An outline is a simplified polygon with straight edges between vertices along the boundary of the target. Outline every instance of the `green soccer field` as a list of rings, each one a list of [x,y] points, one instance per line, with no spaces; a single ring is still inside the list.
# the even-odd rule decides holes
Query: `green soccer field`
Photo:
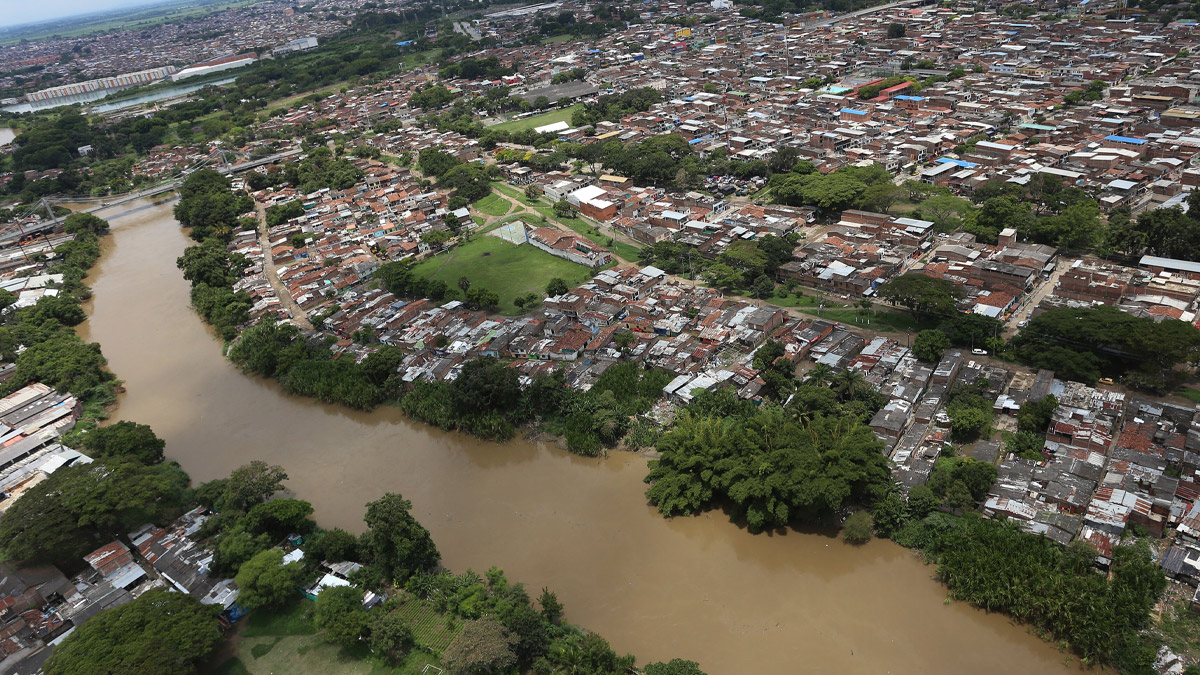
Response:
[[[474,285],[480,285],[497,293],[501,300],[499,308],[502,314],[514,315],[522,313],[512,302],[514,298],[531,293],[543,296],[546,285],[554,277],[565,279],[572,288],[592,277],[594,273],[589,268],[551,255],[528,244],[516,246],[493,236],[481,235],[468,243],[418,264],[413,271],[419,276],[442,281],[450,288],[457,288],[458,279],[465,276]]]

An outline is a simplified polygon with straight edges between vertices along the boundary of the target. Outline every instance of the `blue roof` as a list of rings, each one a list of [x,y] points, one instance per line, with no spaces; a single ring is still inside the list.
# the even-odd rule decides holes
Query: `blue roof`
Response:
[[[839,112],[852,114],[857,115],[864,115],[868,114],[867,111],[860,110],[847,108],[844,108]]]
[[[977,166],[978,164],[958,159],[954,159],[946,157],[936,159],[936,162],[953,164],[965,168],[972,168]]]
[[[414,44],[414,40],[407,40],[394,43],[398,46],[408,46]]]
[[[1146,144],[1148,141],[1144,139],[1111,135],[1103,139],[1106,140],[1123,143],[1138,145]]]
[[[922,101],[926,97],[907,95],[898,95],[892,98],[899,100],[912,101]]]
[[[704,140],[704,138],[696,138],[688,141],[689,145],[692,145],[700,142]]]

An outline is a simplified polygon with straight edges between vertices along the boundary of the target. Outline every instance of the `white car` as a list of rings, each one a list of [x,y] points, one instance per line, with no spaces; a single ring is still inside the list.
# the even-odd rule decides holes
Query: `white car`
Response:
[[[986,350],[982,349],[974,348],[976,349],[972,349],[972,354],[977,355],[987,355],[988,353]]]

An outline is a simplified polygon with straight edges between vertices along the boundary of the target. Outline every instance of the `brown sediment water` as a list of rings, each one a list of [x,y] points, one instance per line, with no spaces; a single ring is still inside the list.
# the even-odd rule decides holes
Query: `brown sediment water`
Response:
[[[272,382],[243,375],[222,356],[222,344],[189,307],[188,286],[173,262],[189,242],[171,215],[171,204],[137,202],[100,213],[114,228],[89,279],[95,294],[80,335],[101,344],[112,369],[126,384],[113,417],[149,424],[167,443],[167,451],[197,482],[218,477],[254,458],[285,466],[294,495],[312,502],[320,524],[361,531],[364,504],[391,490],[413,501],[415,515],[430,529],[448,567],[456,571],[497,565],[536,594],[543,586],[554,590],[565,604],[568,620],[606,636],[618,651],[636,653],[642,663],[677,656],[697,660],[710,675],[753,673],[1066,673],[1073,661],[1005,617],[944,601],[946,590],[911,552],[882,539],[856,549],[822,534],[750,535],[719,513],[666,521],[644,500],[645,458],[620,452],[604,460],[574,457],[550,445],[519,441],[495,445],[410,422],[392,407],[364,414],[286,395]]]
[[[13,129],[5,127],[0,127],[0,146],[2,146],[11,143],[15,137],[15,133]]]

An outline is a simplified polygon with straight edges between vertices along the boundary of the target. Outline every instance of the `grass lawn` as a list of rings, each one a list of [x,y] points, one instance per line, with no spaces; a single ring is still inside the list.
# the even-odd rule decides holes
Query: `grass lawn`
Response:
[[[510,206],[509,202],[500,196],[495,194],[489,194],[489,195],[472,204],[472,208],[489,216],[502,216],[508,213]]]
[[[211,670],[217,675],[266,675],[280,673],[321,673],[325,675],[420,675],[427,664],[439,665],[438,657],[416,649],[398,666],[392,667],[376,659],[364,645],[346,648],[323,641],[307,614],[314,604],[299,597],[277,611],[258,610],[249,616],[238,643],[237,654]],[[413,604],[412,618],[414,635],[421,645],[442,651],[462,628],[456,624],[450,628],[441,614],[432,613],[436,621],[429,620],[430,612],[422,612],[426,604],[419,600],[412,600],[400,607],[401,611]]]
[[[493,187],[500,192],[514,199],[527,206],[534,206],[540,203],[542,200],[531,200],[526,197],[523,189],[512,186],[500,181],[492,182]]]
[[[392,667],[376,660],[365,646],[348,648],[332,644],[313,636],[285,636],[277,637],[243,638],[238,648],[238,655],[227,660],[212,671],[218,675],[272,675],[282,673],[321,673],[325,675],[420,675],[427,664],[440,665],[437,657],[414,649],[399,666]]]
[[[530,293],[544,294],[545,287],[552,278],[560,277],[573,287],[592,277],[592,271],[587,267],[555,257],[530,245],[515,246],[495,236],[477,235],[475,239],[450,251],[421,262],[413,270],[417,275],[445,282],[450,288],[455,288],[459,278],[463,277],[498,294],[501,300],[499,308],[502,314],[514,315],[522,313],[512,302],[514,298]]]
[[[561,34],[541,39],[542,44],[549,44],[565,42],[574,39],[574,35],[570,34]]]
[[[269,103],[264,109],[264,113],[269,116],[274,111],[280,109],[289,109],[302,99],[314,94],[322,96],[325,96],[339,90],[344,86],[349,86],[346,81],[334,83],[314,90],[307,91],[289,96]]]
[[[312,603],[298,596],[297,598],[278,610],[271,611],[263,610],[252,612],[247,618],[247,624],[241,633],[243,637],[272,637],[315,634],[317,629],[306,612],[312,608]]]
[[[402,70],[408,70],[429,63],[440,53],[441,49],[431,49],[425,51],[408,53],[402,56],[400,65]]]
[[[926,328],[936,328],[936,325],[928,325],[921,323],[905,313],[877,310],[872,310],[869,315],[863,315],[863,311],[854,307],[839,307],[820,310],[815,307],[799,307],[799,310],[809,315],[823,318],[847,324],[883,331],[883,333],[911,333],[915,335]],[[769,299],[767,303],[772,303],[773,299]]]
[[[1200,403],[1200,390],[1191,387],[1183,386],[1175,392],[1176,395],[1183,397],[1195,403]]]
[[[562,121],[569,123],[574,111],[583,104],[577,104],[569,107],[550,111],[542,114],[515,120],[506,121],[489,127],[498,131],[517,131],[539,127]]]

